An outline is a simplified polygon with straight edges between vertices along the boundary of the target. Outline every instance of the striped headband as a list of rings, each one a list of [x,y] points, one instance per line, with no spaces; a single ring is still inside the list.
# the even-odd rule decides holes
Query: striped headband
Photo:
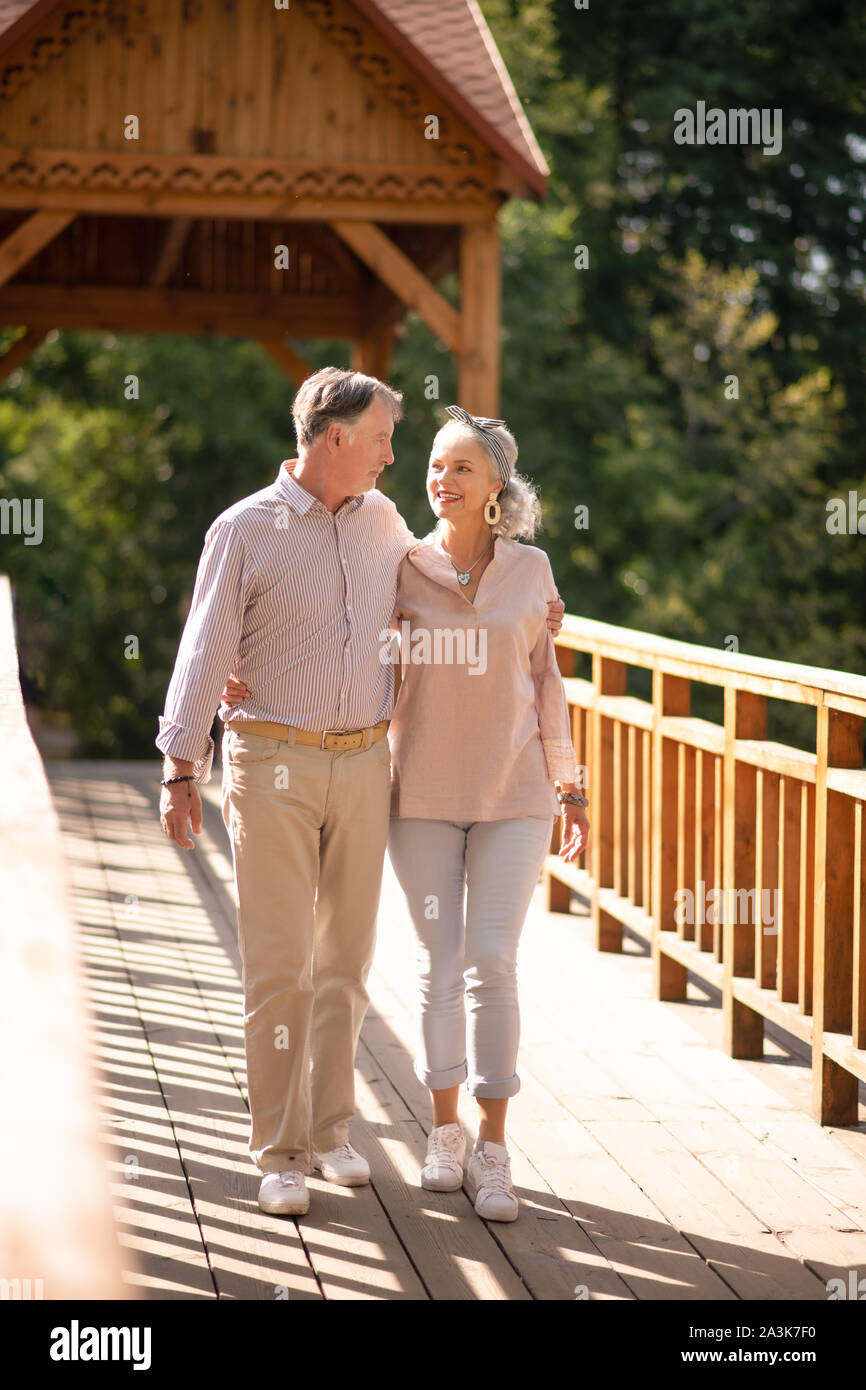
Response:
[[[481,435],[496,460],[502,482],[507,484],[511,476],[511,470],[501,440],[494,434],[495,427],[505,427],[505,421],[473,416],[459,406],[451,405],[446,408],[446,413],[453,419],[471,428]]]

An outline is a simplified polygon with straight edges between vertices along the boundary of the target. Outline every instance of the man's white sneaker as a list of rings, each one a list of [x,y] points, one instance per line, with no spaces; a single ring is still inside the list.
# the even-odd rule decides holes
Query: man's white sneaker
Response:
[[[420,1181],[423,1188],[438,1191],[452,1191],[460,1189],[463,1182],[463,1165],[466,1148],[466,1141],[460,1123],[449,1123],[432,1129],[429,1136],[425,1161],[421,1171]]]
[[[308,1212],[310,1200],[309,1192],[306,1186],[305,1176],[300,1170],[284,1170],[280,1172],[269,1173],[264,1176],[260,1186],[258,1200],[260,1208],[264,1211],[272,1214],[291,1215],[303,1215]]]
[[[518,1200],[511,1185],[510,1162],[505,1144],[492,1141],[486,1141],[471,1153],[467,1167],[467,1186],[470,1197],[474,1194],[474,1205],[476,1213],[485,1220],[510,1221],[517,1219],[519,1212]]]
[[[370,1179],[370,1169],[367,1160],[355,1151],[351,1144],[347,1143],[324,1154],[313,1153],[313,1167],[320,1172],[326,1181],[350,1187],[367,1184]]]

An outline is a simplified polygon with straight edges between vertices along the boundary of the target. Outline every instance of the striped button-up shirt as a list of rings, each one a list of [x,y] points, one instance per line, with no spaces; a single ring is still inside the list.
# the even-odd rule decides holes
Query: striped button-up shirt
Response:
[[[393,713],[394,667],[380,657],[395,605],[397,569],[404,554],[416,541],[391,500],[377,489],[349,498],[333,514],[281,465],[275,483],[240,501],[218,516],[206,533],[191,603],[155,744],[166,755],[193,762],[198,781],[210,780],[214,749],[210,733],[215,712],[229,724],[250,719],[274,721],[313,731],[358,729],[370,726]],[[228,674],[240,677],[253,693],[240,707],[218,704]]]

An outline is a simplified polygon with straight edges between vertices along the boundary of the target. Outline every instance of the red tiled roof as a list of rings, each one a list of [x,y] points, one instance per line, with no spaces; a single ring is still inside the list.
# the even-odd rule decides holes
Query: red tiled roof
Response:
[[[537,194],[545,193],[545,178],[549,171],[477,0],[350,0],[407,58],[507,162],[511,164]],[[0,52],[4,51],[56,5],[59,0],[0,0]]]

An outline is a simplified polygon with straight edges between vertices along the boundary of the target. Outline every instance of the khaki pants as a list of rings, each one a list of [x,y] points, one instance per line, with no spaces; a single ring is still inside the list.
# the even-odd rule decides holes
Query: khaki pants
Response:
[[[325,1152],[348,1142],[348,1121],[354,1113],[354,1061],[360,1029],[369,1000],[365,985],[372,959],[390,811],[390,762],[387,736],[365,749],[332,752],[227,729],[223,739],[223,816],[232,841],[238,904],[238,938],[243,967],[245,1049],[251,1122],[250,1153],[262,1173],[294,1168],[310,1173],[312,1152]]]

